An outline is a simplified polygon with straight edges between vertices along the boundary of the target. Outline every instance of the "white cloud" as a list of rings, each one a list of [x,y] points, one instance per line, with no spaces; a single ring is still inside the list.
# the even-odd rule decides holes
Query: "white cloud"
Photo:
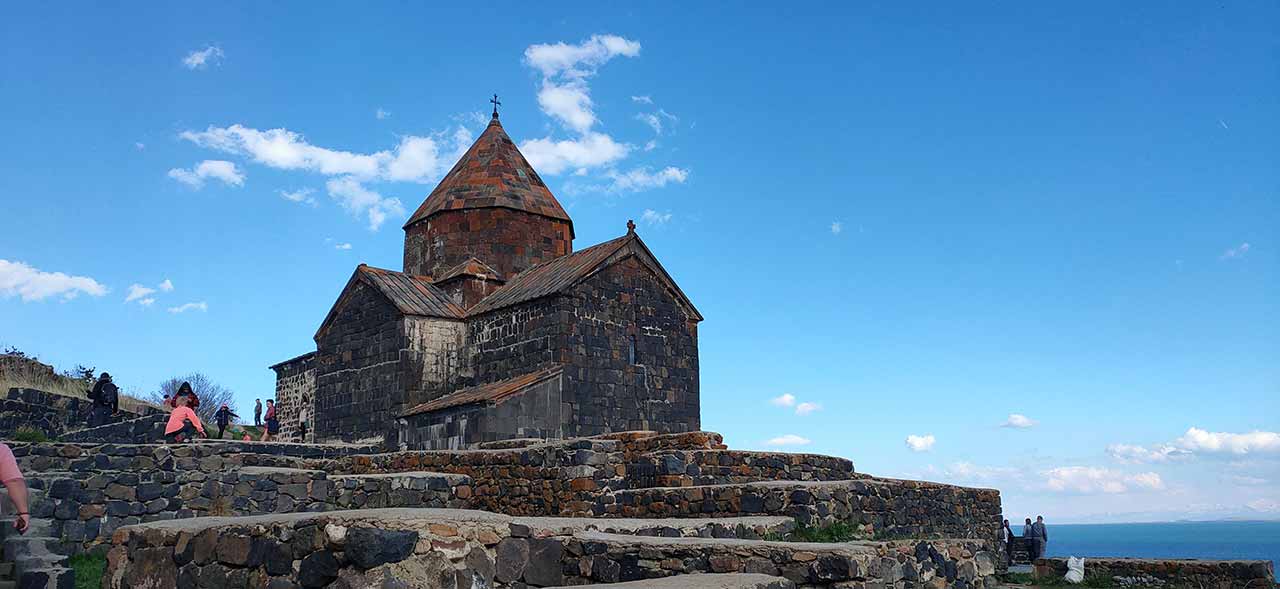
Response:
[[[453,161],[442,161],[438,142],[430,137],[407,136],[403,138],[396,149],[394,157],[386,162],[385,178],[392,181],[404,181],[426,183],[442,175]],[[467,134],[466,141],[471,138]]]
[[[347,243],[343,242],[345,243],[341,243],[334,245],[335,249],[340,250],[351,250],[353,246],[351,243]]]
[[[1252,510],[1262,512],[1280,512],[1280,502],[1269,499],[1257,499],[1246,503],[1246,507]]]
[[[650,140],[645,143],[643,147],[643,151],[651,151],[658,146],[658,142],[655,140]]]
[[[277,190],[278,194],[284,199],[293,202],[315,206],[316,202],[312,195],[314,191],[310,187],[293,191]]]
[[[527,141],[520,145],[520,150],[533,167],[542,173],[554,175],[569,169],[594,168],[610,164],[625,157],[631,149],[629,145],[617,142],[611,137],[604,134],[591,132],[573,140],[554,140],[549,137]]]
[[[141,142],[135,142],[135,148],[139,151],[145,150],[145,144]]]
[[[1261,431],[1245,433],[1211,432],[1191,426],[1184,435],[1175,441],[1176,445],[1191,452],[1211,454],[1225,454],[1242,455],[1256,453],[1271,453],[1280,452],[1280,433]]]
[[[204,312],[207,311],[208,307],[206,302],[190,302],[182,305],[168,308],[168,312],[175,314],[183,313],[187,311],[196,310]]]
[[[157,292],[173,292],[174,286],[170,279],[165,279],[154,288],[148,287],[135,283],[130,285],[124,302],[127,303],[137,301],[139,305],[145,306],[149,306],[156,301],[155,297],[149,296]]]
[[[244,156],[269,167],[286,170],[305,170],[329,176],[353,176],[363,180],[409,181],[427,183],[439,178],[453,162],[469,145],[472,135],[464,128],[459,127],[450,133],[441,133],[431,137],[403,136],[395,149],[365,154],[316,146],[310,143],[299,133],[281,128],[264,131],[235,124],[228,127],[210,127],[203,131],[183,131],[180,137],[202,147]],[[450,148],[449,159],[442,155],[442,147]]]
[[[804,416],[816,412],[822,408],[821,404],[810,402],[803,402],[796,405],[795,410],[796,415]]]
[[[385,151],[370,155],[329,149],[312,145],[299,133],[280,128],[263,131],[236,124],[223,128],[211,126],[204,131],[185,131],[180,134],[181,138],[200,146],[228,153],[248,156],[257,162],[272,168],[291,170],[308,170],[327,175],[337,175],[350,174],[370,178],[377,176],[381,162],[390,158],[391,154]]]
[[[641,218],[642,222],[651,225],[661,225],[666,223],[671,220],[672,216],[671,212],[663,213],[659,213],[651,209],[647,209],[642,212]]]
[[[183,64],[190,70],[203,69],[211,64],[216,65],[220,63],[224,54],[221,48],[215,45],[210,45],[203,49],[192,51],[183,60]]]
[[[843,230],[843,226],[842,222],[838,221],[832,221],[830,228],[831,233],[836,235],[840,234]]]
[[[65,300],[70,300],[83,293],[93,296],[103,296],[109,291],[106,287],[89,277],[68,275],[61,272],[47,272],[41,271],[25,263],[0,259],[0,296],[8,297],[19,296],[23,302],[40,301],[53,296],[60,296]]]
[[[1195,455],[1207,456],[1218,455],[1238,456],[1280,453],[1280,432],[1256,431],[1244,433],[1218,432],[1211,432],[1192,426],[1183,435],[1171,442],[1148,447],[1126,444],[1112,444],[1107,447],[1107,452],[1114,459],[1123,463],[1160,463],[1189,458]]]
[[[678,122],[678,118],[663,109],[660,109],[653,113],[638,113],[635,118],[649,126],[654,131],[656,135],[662,135],[664,131],[666,122],[673,123]]]
[[[651,97],[647,95],[636,96],[632,95],[630,99],[634,102],[642,104],[653,104],[653,101]]]
[[[791,407],[795,405],[796,399],[791,393],[785,393],[770,400],[770,403],[776,406],[785,407]]]
[[[1023,429],[1034,427],[1039,422],[1022,414],[1015,413],[1011,413],[1003,424],[1000,427]]]
[[[669,166],[655,173],[647,168],[636,168],[624,173],[609,171],[606,175],[612,182],[607,189],[612,192],[637,192],[643,190],[663,187],[670,183],[684,183],[689,175],[689,170]]]
[[[571,129],[579,133],[587,133],[597,121],[587,85],[581,81],[575,81],[563,84],[557,84],[544,79],[536,99],[544,113],[558,119]]]
[[[400,199],[384,197],[377,193],[362,186],[356,178],[349,176],[328,180],[326,187],[331,197],[337,201],[347,210],[357,216],[363,215],[367,216],[370,229],[376,231],[386,220],[390,215],[402,216],[406,213]]]
[[[772,438],[766,441],[766,445],[775,447],[784,446],[796,446],[807,445],[811,443],[811,440],[794,434],[788,434]]]
[[[235,186],[243,186],[245,176],[234,163],[223,160],[204,160],[190,170],[179,168],[171,169],[168,173],[169,177],[197,189],[203,187],[206,179],[211,178],[219,180],[228,185]]]
[[[1227,250],[1221,255],[1220,259],[1227,259],[1242,258],[1250,251],[1251,247],[1248,242],[1243,242],[1239,246],[1233,247]]]
[[[125,304],[136,300],[143,299],[156,292],[156,289],[150,288],[136,283],[129,286],[125,300]]]
[[[381,120],[389,119],[392,115],[392,113],[381,108],[378,108],[375,112],[376,119]]]
[[[564,76],[571,78],[589,77],[594,74],[596,69],[614,57],[619,56],[633,57],[639,54],[641,47],[639,43],[614,35],[592,35],[588,40],[576,45],[570,45],[563,42],[552,44],[539,44],[528,47],[525,52],[525,60],[527,64],[539,70],[544,77]]]
[[[1154,463],[1162,463],[1190,456],[1188,451],[1168,444],[1160,445],[1149,448],[1141,446],[1125,444],[1111,444],[1106,449],[1107,453],[1116,461],[1127,464]]]
[[[925,452],[931,450],[935,444],[936,440],[932,434],[927,434],[922,436],[916,435],[908,435],[905,440],[906,446],[915,452]]]
[[[959,461],[949,465],[941,472],[947,480],[957,481],[988,482],[1000,480],[1021,478],[1021,473],[1018,468],[1010,467],[986,466],[976,465],[966,461]]]
[[[1128,492],[1132,489],[1147,490],[1162,490],[1165,485],[1159,474],[1152,472],[1129,474],[1106,468],[1079,466],[1067,466],[1054,468],[1041,473],[1047,488],[1052,491],[1086,494],[1102,493],[1115,494]]]

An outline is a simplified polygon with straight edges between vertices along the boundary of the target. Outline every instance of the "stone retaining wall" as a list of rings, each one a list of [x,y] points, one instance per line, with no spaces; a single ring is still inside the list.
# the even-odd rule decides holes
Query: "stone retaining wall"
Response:
[[[605,505],[603,515],[626,517],[721,517],[764,513],[788,515],[809,526],[839,521],[852,523],[870,537],[939,537],[997,539],[1000,524],[1001,506],[998,491],[906,480],[866,478],[857,480],[799,484],[784,481],[688,488],[658,488],[619,490],[612,493],[613,502]]]
[[[322,587],[341,579],[344,586],[394,586],[397,579],[414,580],[417,587],[491,587],[495,568],[494,546],[509,533],[509,521],[502,516],[477,512],[440,513],[433,510],[369,510],[362,511],[241,518],[208,518],[120,528],[113,536],[104,587],[115,589],[139,588],[170,589],[193,587]]]
[[[808,544],[707,537],[710,529],[705,521],[684,530],[670,522],[650,528],[644,522],[619,520],[612,532],[590,531],[592,523],[581,519],[519,518],[466,510],[382,509],[313,514],[295,514],[242,518],[209,518],[122,527],[113,535],[105,586],[162,589],[177,587],[260,587],[383,586],[386,579],[401,579],[422,587],[499,588],[546,587],[654,579],[694,573],[754,573],[784,578],[802,586],[849,589],[912,585],[930,589],[984,589],[994,571],[994,556],[977,540]],[[665,528],[678,538],[639,534]],[[751,534],[777,524],[761,520]]]
[[[55,537],[61,539],[67,552],[80,552],[110,539],[112,533],[121,526],[177,519],[217,516],[239,516],[297,512],[319,512],[346,509],[398,507],[462,507],[464,502],[456,498],[470,482],[463,476],[426,473],[329,477],[325,472],[269,467],[245,467],[225,472],[179,471],[156,471],[141,473],[64,473],[30,480],[32,488],[45,490],[45,500],[33,502],[32,517],[51,520]]]
[[[168,414],[157,414],[67,433],[58,437],[59,441],[65,442],[88,443],[139,444],[154,444],[163,441],[164,432],[168,418]]]
[[[1198,589],[1271,589],[1275,587],[1274,567],[1272,561],[1172,559],[1090,558],[1085,556],[1085,577],[1099,577],[1117,587],[1160,587]],[[1034,573],[1037,578],[1054,578],[1063,576],[1067,571],[1067,558],[1043,558],[1035,560]]]
[[[782,577],[804,587],[858,588],[915,586],[931,589],[978,589],[995,585],[996,555],[987,551],[984,542],[972,540],[938,540],[926,542],[880,542],[833,544],[770,542],[728,539],[630,537],[596,532],[583,532],[563,540],[562,578],[557,580],[566,585],[630,581],[699,573],[753,573]],[[523,555],[527,550],[508,548],[525,541],[514,535],[498,545],[498,582],[514,580],[505,570],[513,568],[511,555]],[[533,539],[526,552],[533,555]]]
[[[92,402],[85,398],[75,397],[27,388],[10,388],[0,400],[0,439],[11,437],[19,428],[39,430],[52,439],[71,431],[86,427]],[[121,409],[120,415],[106,418],[114,422],[137,418],[139,414]],[[144,407],[144,412],[149,413],[160,411],[149,407]]]

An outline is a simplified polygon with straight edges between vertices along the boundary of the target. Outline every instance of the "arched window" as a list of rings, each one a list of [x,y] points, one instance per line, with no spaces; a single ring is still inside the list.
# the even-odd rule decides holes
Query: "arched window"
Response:
[[[630,335],[629,338],[629,355],[628,353],[629,364],[633,365],[637,365],[636,340],[635,335]]]

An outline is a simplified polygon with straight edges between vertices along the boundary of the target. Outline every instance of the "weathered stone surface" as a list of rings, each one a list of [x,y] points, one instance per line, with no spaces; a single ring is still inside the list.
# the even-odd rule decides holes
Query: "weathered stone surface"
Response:
[[[298,574],[298,580],[301,585],[308,588],[323,587],[337,577],[340,566],[338,561],[331,552],[321,551],[311,554],[302,560]]]
[[[497,544],[497,559],[495,577],[500,583],[511,583],[522,579],[529,562],[530,554],[529,541],[523,538],[507,538]]]
[[[368,527],[355,527],[347,530],[345,549],[346,558],[360,568],[366,570],[383,564],[398,562],[412,554],[419,537],[417,531],[404,531],[386,530]]]

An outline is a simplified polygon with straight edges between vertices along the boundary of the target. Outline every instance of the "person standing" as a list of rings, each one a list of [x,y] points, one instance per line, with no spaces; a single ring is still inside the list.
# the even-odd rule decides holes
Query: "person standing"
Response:
[[[261,399],[255,399],[254,418],[254,423],[255,427],[262,427],[262,411],[263,409]]]
[[[0,481],[7,490],[10,501],[15,506],[15,515],[14,528],[20,534],[24,534],[30,525],[29,504],[29,495],[25,480],[10,447],[6,444],[0,442]]]
[[[215,421],[218,427],[218,439],[223,439],[224,433],[227,428],[230,424],[232,420],[238,416],[237,414],[229,409],[228,405],[223,404],[215,414]]]
[[[1007,565],[1012,564],[1013,558],[1013,539],[1014,535],[1011,529],[1009,519],[1004,519],[1002,523],[1002,527],[999,534],[999,538],[1003,545]]]
[[[1032,526],[1034,541],[1036,548],[1036,554],[1035,558],[1043,558],[1045,554],[1047,545],[1047,529],[1045,525],[1043,516],[1037,516],[1036,522]]]
[[[306,443],[306,439],[308,428],[309,413],[307,408],[308,400],[306,396],[303,396],[298,418],[299,422],[300,443]]]
[[[104,371],[88,394],[89,399],[93,402],[88,419],[89,428],[108,424],[111,415],[118,413],[118,388],[114,384],[110,375]]]
[[[279,432],[279,425],[274,400],[268,398],[265,419],[265,425],[261,441],[268,441]]]

